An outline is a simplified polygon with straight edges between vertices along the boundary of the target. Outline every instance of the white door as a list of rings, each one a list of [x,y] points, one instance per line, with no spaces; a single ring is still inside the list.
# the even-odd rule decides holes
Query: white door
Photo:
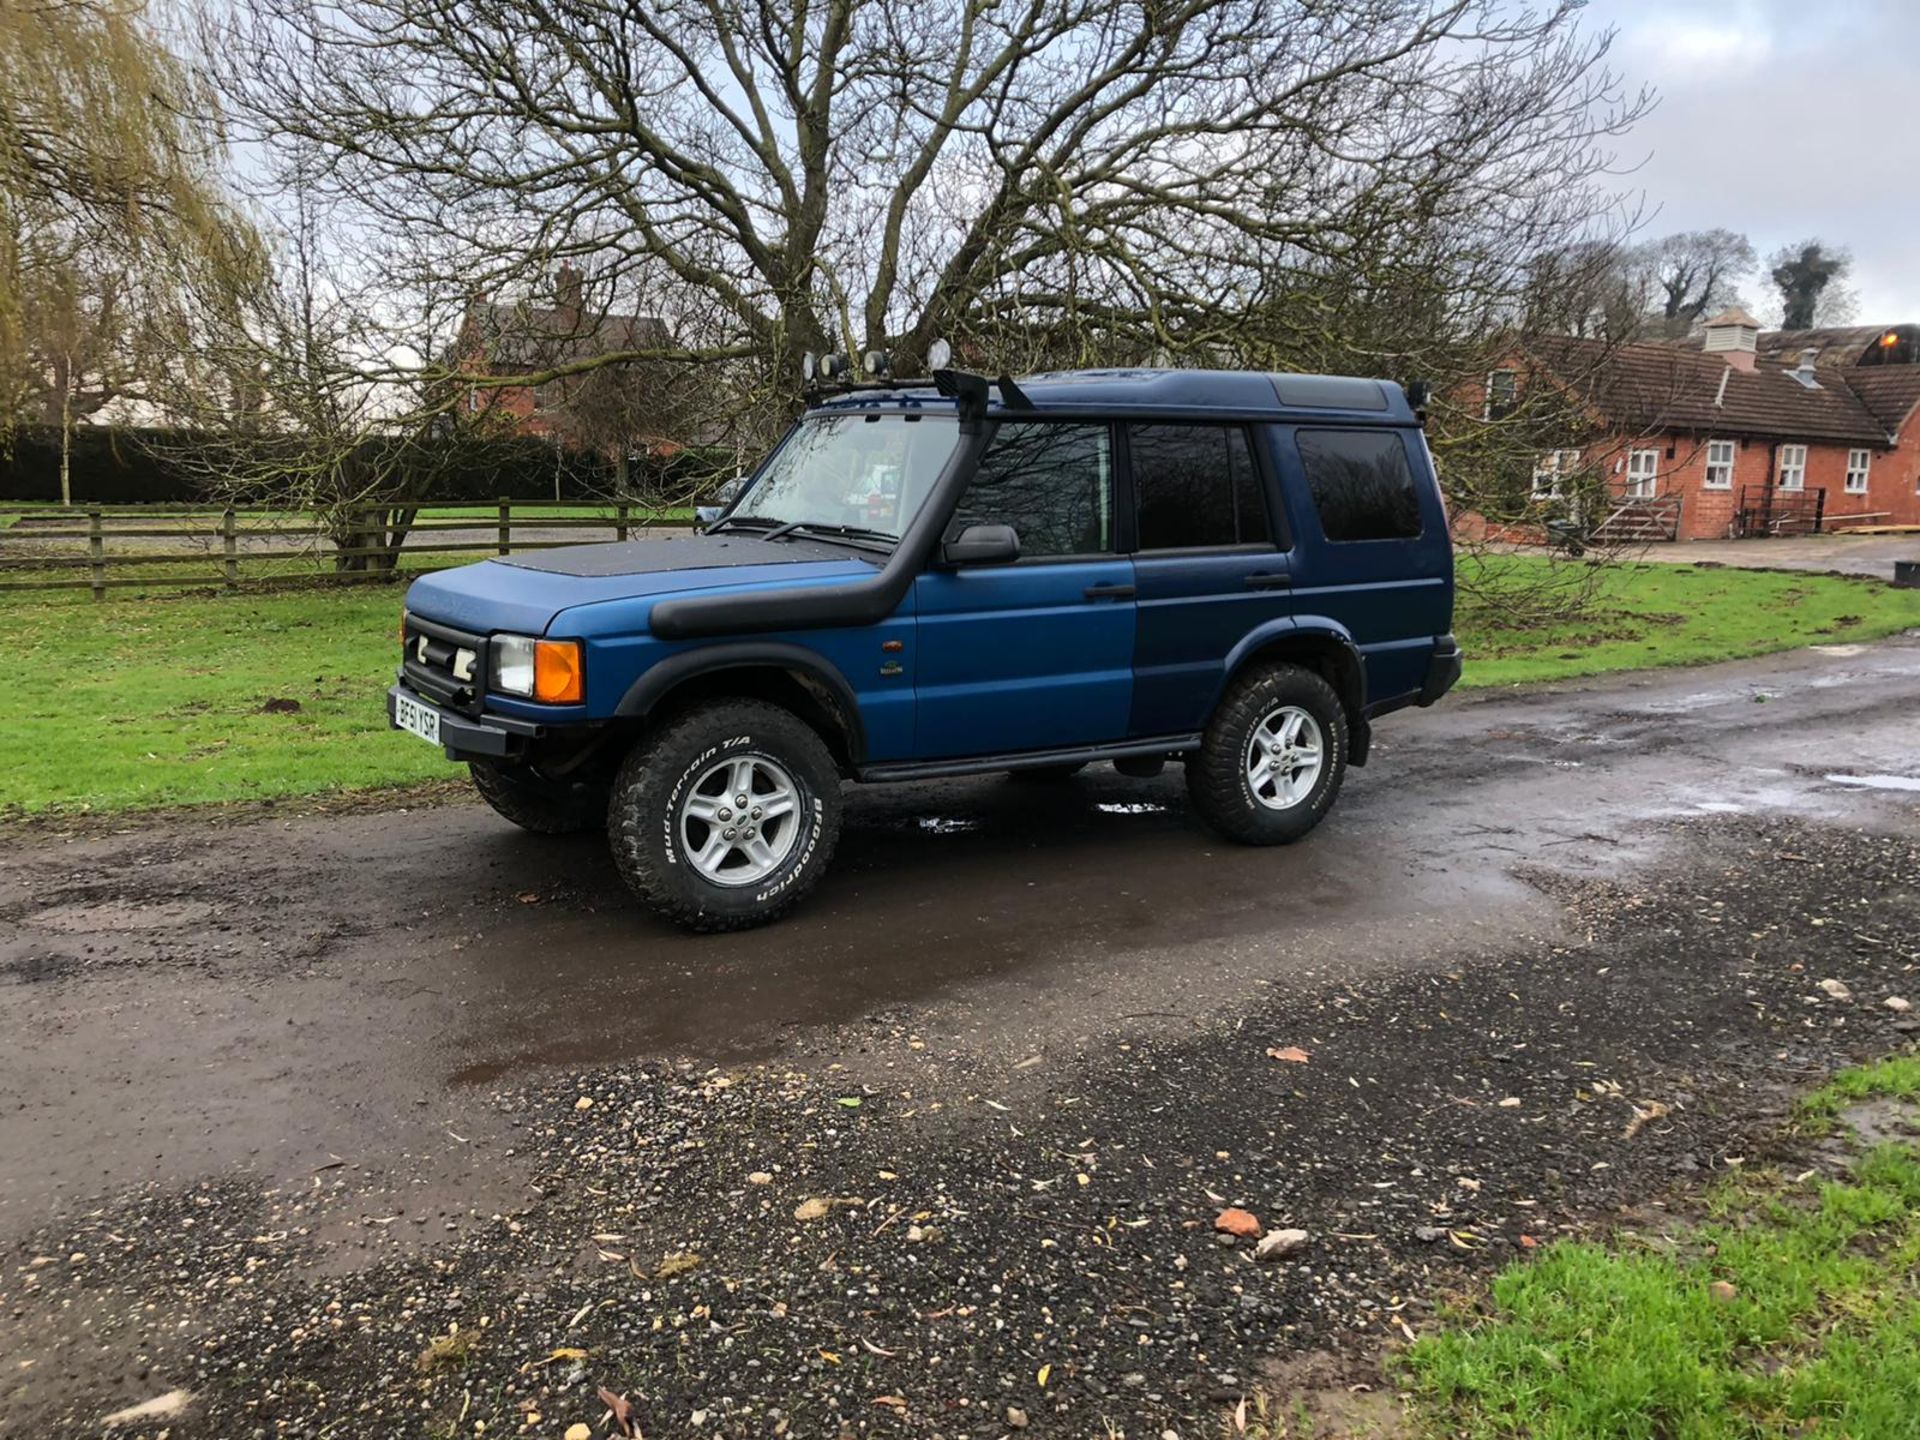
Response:
[[[1631,499],[1651,499],[1657,495],[1659,452],[1651,448],[1631,451],[1628,462],[1626,496]]]

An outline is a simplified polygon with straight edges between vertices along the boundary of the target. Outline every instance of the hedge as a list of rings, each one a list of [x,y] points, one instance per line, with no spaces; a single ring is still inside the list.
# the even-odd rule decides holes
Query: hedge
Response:
[[[439,501],[482,501],[495,499],[588,501],[611,498],[616,489],[613,467],[601,456],[561,450],[534,436],[493,440],[480,447],[465,441],[473,456],[455,469],[441,467],[424,499]],[[73,432],[70,467],[72,497],[75,504],[193,503],[208,500],[197,475],[182,469],[171,457],[192,444],[192,436],[173,431],[84,425]],[[21,427],[0,442],[0,501],[58,502],[60,453],[59,430]],[[663,460],[632,464],[628,483],[636,495],[668,495],[676,498],[731,475],[731,455],[687,450]]]

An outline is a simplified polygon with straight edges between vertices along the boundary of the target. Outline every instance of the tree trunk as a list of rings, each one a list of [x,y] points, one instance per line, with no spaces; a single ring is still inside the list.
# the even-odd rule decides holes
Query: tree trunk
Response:
[[[63,508],[70,508],[72,504],[70,469],[72,429],[72,366],[70,356],[66,362],[61,379],[61,451],[59,472],[60,482],[60,500]]]

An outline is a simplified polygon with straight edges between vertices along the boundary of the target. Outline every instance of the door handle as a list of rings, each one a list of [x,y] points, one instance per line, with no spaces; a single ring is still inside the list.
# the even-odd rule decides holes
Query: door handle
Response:
[[[1087,599],[1132,599],[1136,593],[1136,588],[1133,584],[1115,583],[1104,583],[1086,587],[1083,593]]]
[[[1285,572],[1265,572],[1248,575],[1245,581],[1247,588],[1259,590],[1273,590],[1292,588],[1292,579],[1290,574]]]

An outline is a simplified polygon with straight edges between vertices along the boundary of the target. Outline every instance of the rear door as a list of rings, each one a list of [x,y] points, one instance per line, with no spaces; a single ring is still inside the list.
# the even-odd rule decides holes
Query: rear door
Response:
[[[1260,431],[1243,425],[1158,423],[1125,426],[1123,458],[1132,503],[1139,612],[1131,731],[1138,737],[1199,731],[1221,684],[1227,657],[1248,634],[1290,614],[1290,566],[1271,482],[1273,478]]]
[[[916,581],[916,755],[929,759],[1063,748],[1124,738],[1131,702],[1135,620],[1133,563],[1116,550],[1114,436],[1106,423],[1002,422],[948,528],[949,536],[971,524],[1009,524],[1021,538],[1021,558],[1013,564],[927,571]]]
[[[1302,628],[1319,618],[1349,632],[1365,664],[1369,708],[1387,705],[1420,690],[1435,637],[1449,630],[1452,606],[1452,562],[1445,515],[1419,431],[1405,428],[1300,425],[1279,452],[1297,536],[1294,554],[1294,614]]]

